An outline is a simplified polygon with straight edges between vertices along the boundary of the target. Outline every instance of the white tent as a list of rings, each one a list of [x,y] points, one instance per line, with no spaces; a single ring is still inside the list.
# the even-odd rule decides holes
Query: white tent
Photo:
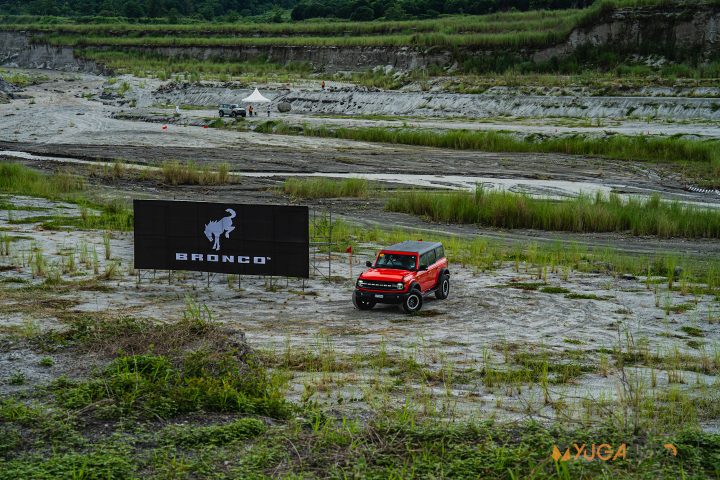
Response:
[[[247,97],[242,99],[242,102],[251,103],[264,103],[271,102],[271,100],[265,97],[259,92],[257,88],[255,88],[254,92],[250,95]]]

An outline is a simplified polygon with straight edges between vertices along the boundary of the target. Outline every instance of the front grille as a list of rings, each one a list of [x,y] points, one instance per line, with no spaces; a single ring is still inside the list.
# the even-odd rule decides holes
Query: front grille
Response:
[[[375,281],[364,281],[362,288],[372,289],[377,290],[393,290],[397,291],[396,283],[383,282]]]

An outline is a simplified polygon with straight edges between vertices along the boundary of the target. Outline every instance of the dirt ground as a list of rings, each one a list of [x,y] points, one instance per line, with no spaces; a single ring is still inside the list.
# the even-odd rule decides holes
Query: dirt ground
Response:
[[[410,359],[432,370],[480,371],[491,361],[501,366],[507,364],[506,350],[541,353],[559,359],[572,355],[588,371],[571,382],[552,386],[552,395],[559,397],[615,396],[618,377],[597,373],[598,352],[608,352],[625,343],[627,334],[661,354],[675,352],[692,357],[700,355],[698,349],[715,349],[720,338],[720,307],[713,297],[650,289],[641,278],[615,278],[606,275],[564,271],[549,274],[545,285],[566,289],[556,293],[522,289],[518,285],[538,282],[534,271],[507,265],[486,273],[452,264],[452,293],[447,301],[428,299],[420,316],[407,317],[395,306],[379,306],[367,313],[355,310],[350,299],[353,283],[347,254],[332,254],[330,280],[326,279],[328,255],[312,255],[316,271],[310,280],[247,277],[240,279],[186,272],[132,271],[132,234],[114,233],[106,250],[101,232],[42,230],[37,222],[16,223],[34,215],[78,214],[73,205],[19,197],[9,199],[17,209],[0,216],[0,228],[13,237],[10,255],[0,258],[0,280],[2,287],[2,331],[64,329],[66,316],[84,313],[115,317],[129,316],[162,322],[181,317],[189,299],[207,307],[215,319],[243,332],[252,346],[280,354],[290,351],[341,358],[376,354],[381,351],[395,358]],[[390,402],[401,404],[408,395],[424,396],[439,408],[444,404],[454,416],[496,415],[511,418],[554,415],[534,387],[515,392],[470,381],[453,385],[451,391],[428,392],[419,384],[409,390],[389,391]],[[366,394],[373,382],[393,382],[391,377],[378,379],[369,368],[345,373],[296,372],[290,382],[289,397],[297,399],[314,388],[319,402],[345,413],[364,416],[372,409],[372,395]],[[20,371],[35,384],[60,373],[85,374],[94,362],[91,354],[80,362],[58,355],[52,369],[38,367],[39,355],[28,350],[4,346],[0,355],[0,389],[5,393],[24,389],[7,381]],[[115,272],[98,287],[59,294],[41,288],[28,295],[22,287],[42,284],[43,278],[34,278],[29,260],[31,248],[43,250],[49,270],[61,271],[71,255],[76,266],[73,272],[59,273],[64,280],[77,282],[100,278],[109,268]],[[716,377],[691,371],[679,371],[689,391],[716,383]],[[377,246],[368,244],[353,256],[353,276],[360,272],[364,261],[374,256]],[[98,252],[97,266],[89,266],[81,251]],[[689,326],[703,333],[701,338],[687,333]],[[660,371],[658,382],[667,382],[667,372]]]
[[[720,338],[720,308],[715,296],[673,291],[651,280],[558,270],[548,274],[545,293],[539,286],[523,289],[519,285],[537,282],[536,274],[521,263],[483,272],[452,264],[452,293],[447,301],[428,300],[420,316],[407,317],[395,307],[380,307],[368,312],[355,311],[350,300],[354,279],[379,246],[366,244],[355,254],[352,275],[346,254],[332,254],[329,280],[316,272],[310,280],[231,277],[180,272],[135,272],[132,268],[132,234],[113,233],[106,260],[102,231],[44,231],[37,221],[17,223],[27,216],[58,214],[78,215],[75,205],[14,196],[1,199],[14,205],[14,209],[0,213],[0,231],[12,237],[10,255],[0,256],[0,333],[66,328],[65,317],[85,313],[146,318],[161,322],[182,317],[189,301],[207,306],[213,317],[245,334],[251,346],[283,355],[289,352],[337,361],[386,355],[398,366],[419,364],[431,372],[452,372],[462,379],[432,386],[412,378],[400,387],[395,376],[374,370],[362,361],[352,371],[293,370],[288,395],[293,399],[312,397],[330,409],[365,417],[382,400],[399,407],[409,397],[452,418],[486,416],[552,418],[559,414],[546,397],[563,398],[569,410],[581,411],[584,398],[614,398],[620,378],[602,367],[602,357],[615,350],[643,348],[684,360],[671,368],[634,367],[639,377],[654,375],[656,383],[693,393],[701,388],[717,388],[717,377],[695,365],[718,353]],[[51,80],[25,89],[26,98],[0,106],[0,160],[17,160],[46,171],[88,168],[83,162],[125,162],[155,166],[169,159],[192,160],[200,164],[228,163],[240,182],[219,187],[171,187],[155,181],[91,181],[92,194],[118,198],[166,198],[263,203],[296,202],[276,192],[288,174],[368,175],[388,189],[406,188],[415,174],[419,186],[463,188],[474,178],[492,186],[544,196],[569,196],[585,189],[636,195],[660,194],[663,198],[720,206],[720,196],[690,190],[676,174],[640,163],[549,154],[501,154],[373,144],[340,140],[227,131],[172,124],[164,131],[159,123],[112,118],[112,114],[131,108],[98,99],[108,82],[104,77],[47,73]],[[336,216],[368,227],[390,226],[511,242],[576,242],[584,245],[642,253],[666,252],[712,259],[720,255],[718,241],[645,238],[613,234],[571,234],[434,224],[408,215],[383,212],[381,199],[303,201],[318,211],[331,206]],[[39,355],[24,346],[4,343],[0,349],[0,393],[17,392],[62,374],[83,375],[92,367],[93,358],[66,358],[57,353],[53,368],[38,368]],[[537,384],[505,387],[484,383],[473,374],[497,366],[507,368],[520,355],[545,356],[558,365],[571,361],[581,372],[541,393]],[[52,288],[22,289],[43,283],[43,276],[33,277],[29,251],[41,247],[50,270],[66,281],[90,280],[100,286],[57,294]],[[508,119],[488,127],[548,134],[548,128],[570,133],[587,129]],[[310,122],[348,125],[387,125],[388,121],[310,118]],[[652,124],[661,133],[692,133],[697,125]],[[704,123],[702,135],[718,136],[717,126]],[[31,381],[17,386],[10,379],[20,372]],[[313,255],[318,269],[326,268],[328,256]],[[411,123],[436,129],[438,122],[413,119]],[[483,129],[488,125],[470,120],[460,125]],[[198,118],[211,112],[192,111],[182,114]],[[131,88],[150,89],[134,78]],[[624,124],[616,128],[641,129],[645,126]],[[84,252],[97,252],[98,260],[89,260]],[[294,113],[287,120],[301,121]],[[76,267],[67,268],[71,256]]]

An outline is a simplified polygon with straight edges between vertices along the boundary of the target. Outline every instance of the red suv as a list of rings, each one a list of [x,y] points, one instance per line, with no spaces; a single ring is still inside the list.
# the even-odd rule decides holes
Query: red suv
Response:
[[[438,299],[448,298],[450,288],[448,264],[442,244],[437,242],[405,241],[381,250],[374,264],[368,261],[366,265],[370,268],[359,276],[353,296],[353,304],[360,310],[371,310],[377,303],[400,304],[406,313],[414,313],[421,309],[424,296],[434,293]]]

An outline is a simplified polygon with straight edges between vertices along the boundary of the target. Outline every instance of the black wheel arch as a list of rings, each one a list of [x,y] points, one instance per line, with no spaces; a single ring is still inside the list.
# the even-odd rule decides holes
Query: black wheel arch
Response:
[[[436,288],[439,288],[440,284],[445,276],[450,277],[450,273],[449,269],[445,268],[439,272],[437,279]]]

